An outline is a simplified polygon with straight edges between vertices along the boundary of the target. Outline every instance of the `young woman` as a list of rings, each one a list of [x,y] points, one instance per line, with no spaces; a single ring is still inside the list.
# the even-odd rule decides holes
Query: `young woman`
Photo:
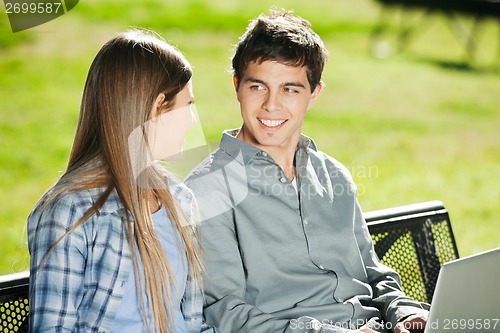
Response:
[[[196,238],[190,222],[193,204],[190,192],[160,167],[156,160],[172,158],[180,153],[184,134],[193,123],[192,67],[179,51],[151,32],[131,30],[111,39],[99,51],[90,68],[84,90],[76,134],[67,169],[60,179],[42,197],[28,218],[28,239],[31,258],[30,293],[30,331],[115,332],[200,332],[202,301],[199,285],[200,263]]]

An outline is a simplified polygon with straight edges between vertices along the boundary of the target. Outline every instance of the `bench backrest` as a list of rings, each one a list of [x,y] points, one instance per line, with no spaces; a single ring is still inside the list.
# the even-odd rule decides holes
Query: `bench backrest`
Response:
[[[431,201],[418,204],[410,205],[370,212],[364,215],[374,243],[376,253],[384,264],[394,269],[400,274],[402,282],[402,288],[408,296],[420,301],[431,303],[440,268],[445,262],[459,258],[458,251],[452,229],[448,212],[440,201]]]
[[[28,332],[28,320],[27,320],[29,308],[28,302],[29,282],[29,272],[18,273],[0,276],[0,333],[21,332]]]
[[[458,258],[458,252],[452,230],[448,213],[440,201],[432,201],[423,203],[364,213],[375,247],[375,251],[383,263],[397,271],[401,276],[403,289],[407,295],[417,300],[430,303],[435,287],[439,270],[444,262]],[[0,276],[0,333],[20,332],[28,332],[28,312],[29,272]]]

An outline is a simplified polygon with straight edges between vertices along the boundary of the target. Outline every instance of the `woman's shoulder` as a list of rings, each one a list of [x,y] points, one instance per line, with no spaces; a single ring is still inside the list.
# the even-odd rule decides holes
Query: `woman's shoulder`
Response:
[[[105,191],[105,188],[74,189],[70,189],[55,185],[42,196],[33,209],[28,220],[34,220],[71,221],[79,220],[99,199]],[[109,214],[116,211],[120,208],[120,203],[118,195],[113,190],[106,201],[106,204],[99,210],[99,214]]]
[[[179,201],[179,200],[183,201],[190,202],[193,200],[193,195],[191,190],[184,183],[179,180],[175,178],[169,178],[167,181],[168,186],[169,190],[174,198]]]

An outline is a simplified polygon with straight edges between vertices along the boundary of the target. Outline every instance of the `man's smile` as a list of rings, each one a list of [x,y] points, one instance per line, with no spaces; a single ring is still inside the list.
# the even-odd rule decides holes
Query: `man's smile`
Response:
[[[277,127],[281,125],[287,121],[289,119],[269,119],[257,118],[261,124],[262,124],[268,127]]]

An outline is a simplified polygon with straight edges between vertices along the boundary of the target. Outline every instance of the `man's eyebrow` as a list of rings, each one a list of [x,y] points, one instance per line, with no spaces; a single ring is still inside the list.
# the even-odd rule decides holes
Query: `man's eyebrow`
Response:
[[[299,82],[287,82],[281,85],[284,86],[291,86],[295,87],[306,88],[305,85]]]
[[[257,83],[264,84],[266,83],[262,80],[251,77],[249,77],[245,79],[244,82],[248,82]]]
[[[307,87],[305,85],[299,82],[286,82],[280,85],[283,87],[288,86],[290,86],[297,87],[306,89],[305,88]],[[251,77],[248,78],[243,81],[245,82],[249,82],[262,84],[266,85],[266,83],[262,80]]]

